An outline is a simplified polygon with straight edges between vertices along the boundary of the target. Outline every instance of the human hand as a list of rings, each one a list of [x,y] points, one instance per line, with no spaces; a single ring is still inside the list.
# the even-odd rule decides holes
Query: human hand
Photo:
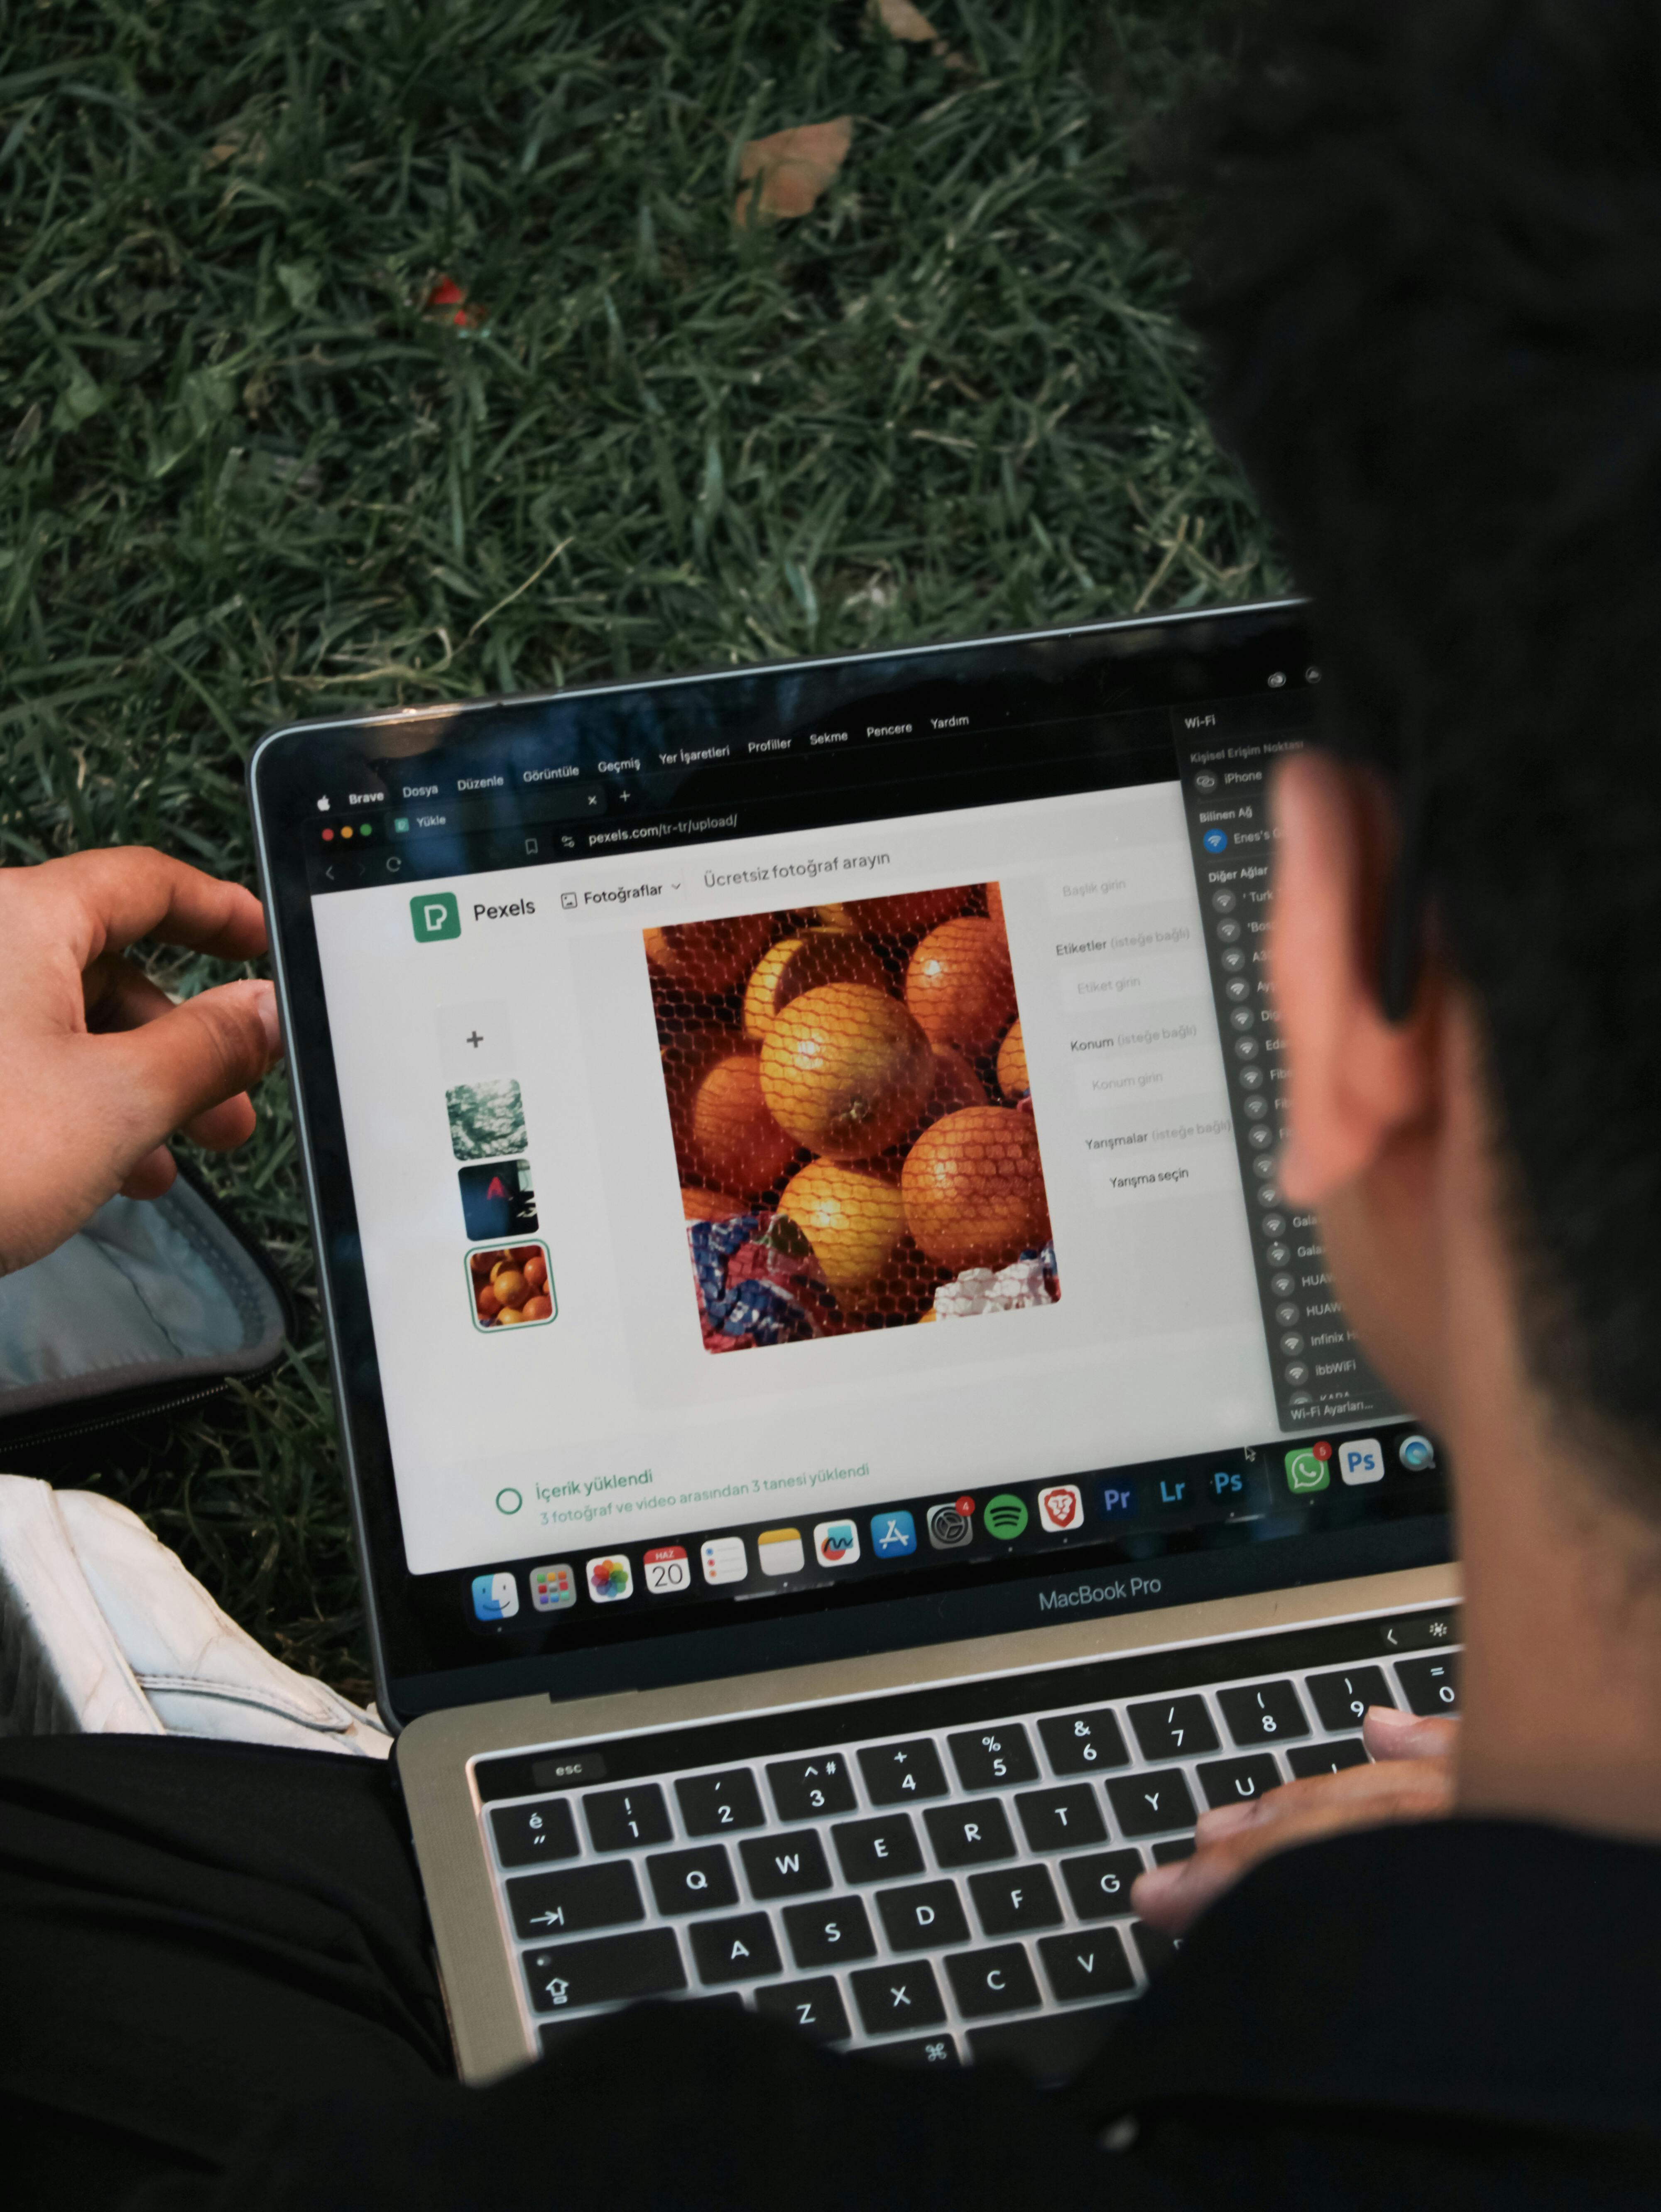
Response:
[[[1276,1851],[1349,1829],[1440,1817],[1452,1809],[1454,1751],[1460,1723],[1451,1717],[1420,1718],[1394,1708],[1374,1706],[1365,1714],[1362,1737],[1373,1763],[1283,1784],[1257,1800],[1207,1812],[1198,1820],[1193,1856],[1142,1873],[1133,1888],[1133,1904],[1142,1919],[1167,1934],[1181,1936],[1212,1901],[1260,1860]]]
[[[274,988],[264,980],[225,983],[176,1006],[125,953],[143,937],[240,962],[263,953],[267,941],[262,908],[251,893],[145,848],[94,851],[33,866],[0,867],[0,1274],[27,1265],[65,1241],[113,1194],[157,1198],[172,1184],[176,1170],[164,1139],[178,1130],[212,1150],[228,1151],[244,1142],[255,1124],[246,1088],[267,1073],[281,1053]]]

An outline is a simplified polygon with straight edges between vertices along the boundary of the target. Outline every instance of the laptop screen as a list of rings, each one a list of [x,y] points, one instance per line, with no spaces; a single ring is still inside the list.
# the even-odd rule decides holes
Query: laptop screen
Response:
[[[1282,608],[311,726],[266,740],[254,781],[386,1674],[404,1710],[508,1686],[582,1688],[1165,1602],[1230,1587],[1439,1556],[1442,1496],[1434,1448],[1369,1367],[1335,1301],[1316,1225],[1276,1186],[1285,1084],[1265,966],[1274,830],[1265,798],[1275,758],[1309,739],[1320,679],[1296,611]]]

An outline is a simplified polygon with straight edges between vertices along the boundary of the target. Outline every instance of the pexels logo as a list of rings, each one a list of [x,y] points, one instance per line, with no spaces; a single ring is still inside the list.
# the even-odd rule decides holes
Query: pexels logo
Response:
[[[1039,1593],[1038,1606],[1042,1613],[1126,1602],[1158,1595],[1163,1591],[1160,1578],[1135,1577],[1107,1583],[1080,1586],[1068,1590],[1046,1590]]]

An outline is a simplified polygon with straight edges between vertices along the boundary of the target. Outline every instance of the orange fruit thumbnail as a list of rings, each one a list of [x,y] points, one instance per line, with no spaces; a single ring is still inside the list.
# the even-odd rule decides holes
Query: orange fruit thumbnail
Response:
[[[739,1052],[716,1061],[701,1079],[693,1095],[689,1121],[689,1145],[697,1171],[720,1186],[751,1194],[773,1188],[796,1155],[796,1139],[780,1127],[764,1098],[760,1062],[754,1052]]]
[[[841,981],[806,992],[780,1012],[761,1050],[761,1095],[778,1122],[797,1142],[834,1158],[859,1159],[879,1152],[907,1129],[919,1113],[935,1080],[933,1057],[925,1033],[897,1000],[868,985]]]
[[[778,1207],[806,1236],[832,1291],[844,1304],[854,1304],[879,1280],[906,1232],[905,1208],[897,1181],[890,1175],[828,1158],[818,1158],[800,1171],[782,1191]]]
[[[775,926],[771,916],[752,915],[710,921],[650,927],[643,933],[648,963],[661,973],[693,992],[713,994],[732,988],[746,975],[770,940]]]
[[[743,1025],[745,1036],[757,1042],[764,1042],[782,1011],[807,990],[837,981],[864,983],[886,993],[891,987],[881,961],[861,937],[837,929],[818,927],[777,941],[768,949],[752,973],[743,1000]]]
[[[1049,1237],[1048,1208],[1036,1131],[1031,1115],[988,1105],[947,1115],[922,1133],[907,1158],[901,1178],[906,1218],[912,1237],[930,1259],[956,1273],[970,1267],[1001,1267]]]
[[[490,1287],[502,1310],[520,1306],[529,1291],[525,1275],[516,1268],[508,1267],[494,1276]]]
[[[907,965],[905,1003],[935,1046],[953,1046],[977,1056],[988,1051],[1016,1013],[1015,989],[1007,948],[1001,927],[989,918],[960,915],[940,925],[919,942]]]
[[[538,1294],[526,1299],[523,1310],[523,1318],[526,1321],[545,1320],[551,1317],[553,1310],[551,1300],[545,1295]]]

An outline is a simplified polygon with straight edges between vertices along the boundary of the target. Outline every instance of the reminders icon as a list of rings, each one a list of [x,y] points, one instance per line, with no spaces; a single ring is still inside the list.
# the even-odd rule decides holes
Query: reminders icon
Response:
[[[805,1552],[800,1532],[794,1527],[763,1531],[757,1539],[757,1556],[764,1572],[776,1576],[789,1575],[802,1571],[805,1567]]]
[[[747,1559],[743,1539],[735,1536],[705,1540],[701,1553],[703,1575],[708,1584],[717,1584],[741,1582],[747,1578]]]

